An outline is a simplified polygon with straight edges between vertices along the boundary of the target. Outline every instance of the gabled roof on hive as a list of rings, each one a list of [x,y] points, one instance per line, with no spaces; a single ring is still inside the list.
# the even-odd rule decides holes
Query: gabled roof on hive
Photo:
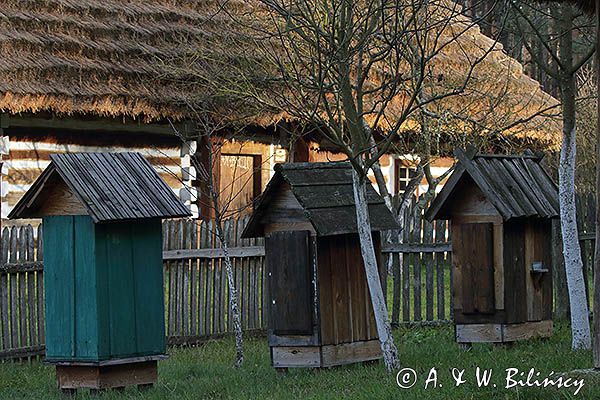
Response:
[[[191,216],[190,212],[144,157],[140,153],[126,152],[122,153],[81,153],[53,154],[49,165],[17,204],[9,215],[9,218],[35,218],[43,216],[39,214],[40,197],[49,182],[56,181],[57,176],[64,181],[85,208],[96,223],[113,221]]]
[[[493,205],[504,220],[525,217],[554,218],[559,216],[558,188],[540,164],[543,157],[527,151],[522,155],[507,155],[475,154],[474,149],[469,149],[467,153],[457,148],[454,153],[458,161],[456,168],[424,216],[429,220],[438,219],[448,219],[450,215],[449,205],[460,187],[459,183],[468,176],[473,180],[489,201]]]
[[[277,164],[275,168],[275,174],[267,186],[247,226],[242,234],[243,238],[263,236],[262,217],[269,213],[269,205],[280,186],[286,183],[290,185],[290,190],[301,206],[305,215],[314,228],[318,236],[327,236],[357,232],[356,214],[352,183],[352,168],[349,162],[326,162],[322,163],[299,163]],[[373,189],[371,185],[367,185],[367,198],[372,231],[378,231],[398,228],[392,215],[377,192]]]

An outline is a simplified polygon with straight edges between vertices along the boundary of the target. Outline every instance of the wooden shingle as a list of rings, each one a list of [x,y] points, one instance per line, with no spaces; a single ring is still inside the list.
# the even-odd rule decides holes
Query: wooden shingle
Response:
[[[59,180],[64,182],[96,223],[113,221],[179,217],[190,216],[190,212],[144,157],[138,153],[71,153],[50,155],[51,163],[17,204],[9,215],[9,218],[37,218],[43,216],[41,195]]]
[[[329,162],[325,163],[299,163],[279,164],[275,166],[275,174],[267,186],[242,236],[246,238],[264,236],[263,222],[273,211],[270,205],[283,185],[289,185],[289,189],[318,236],[327,236],[357,232],[356,214],[352,182],[352,168],[349,162]],[[367,185],[367,199],[372,230],[378,231],[398,228],[394,218],[385,205],[383,200],[371,185]]]
[[[558,188],[540,164],[542,158],[528,151],[521,155],[496,155],[476,154],[472,151],[466,153],[457,148],[455,155],[458,160],[457,166],[440,193],[435,199],[425,215],[428,220],[449,218],[449,206],[460,185],[466,176],[470,176],[487,199],[496,209],[505,221],[515,218],[533,217],[538,218],[554,218],[559,217]]]

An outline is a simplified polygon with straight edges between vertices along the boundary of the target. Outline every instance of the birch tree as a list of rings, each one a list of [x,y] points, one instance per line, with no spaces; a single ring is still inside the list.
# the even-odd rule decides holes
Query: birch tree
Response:
[[[199,188],[187,188],[193,195],[191,199],[201,207],[208,210],[212,229],[208,234],[214,234],[223,253],[222,262],[226,272],[230,315],[235,338],[235,356],[234,367],[240,367],[244,361],[243,334],[238,290],[235,280],[232,260],[229,251],[230,244],[225,229],[225,221],[241,214],[245,209],[237,209],[232,206],[235,199],[239,193],[230,190],[226,195],[221,189],[218,181],[219,157],[222,144],[236,136],[236,130],[225,129],[225,124],[221,115],[215,114],[216,106],[209,101],[205,101],[201,110],[189,103],[188,106],[194,118],[192,124],[192,133],[185,135],[173,128],[183,143],[193,139],[198,147],[191,158],[191,164],[196,175],[197,181],[202,182]],[[232,174],[232,182],[228,182],[232,187],[236,180],[249,179],[238,174],[236,165]],[[242,187],[249,182],[243,182]],[[251,207],[252,203],[245,206]]]
[[[574,32],[577,28],[576,18],[581,17],[581,12],[569,4],[555,4],[550,7],[536,3],[521,1],[510,1],[511,6],[516,16],[515,21],[516,27],[524,37],[523,44],[530,55],[533,62],[550,77],[555,80],[559,88],[562,106],[563,137],[558,170],[559,174],[559,195],[561,230],[569,299],[573,349],[591,349],[591,340],[588,303],[586,293],[576,217],[575,189],[575,177],[577,148],[576,143],[576,75],[580,68],[593,56],[594,48],[592,43],[578,43],[587,49],[576,60]],[[540,52],[535,50],[535,46],[543,47],[545,56],[541,57]]]

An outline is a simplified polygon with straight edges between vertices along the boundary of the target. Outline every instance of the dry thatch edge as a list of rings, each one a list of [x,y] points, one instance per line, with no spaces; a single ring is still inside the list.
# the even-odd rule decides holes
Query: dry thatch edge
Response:
[[[168,118],[178,120],[192,117],[183,104],[185,98],[159,83],[161,89],[138,81],[140,70],[150,75],[161,72],[159,66],[143,65],[149,60],[134,56],[120,64],[114,79],[107,80],[101,76],[91,80],[91,73],[100,74],[115,67],[115,62],[102,62],[102,55],[94,65],[94,53],[88,56],[84,77],[76,62],[83,57],[75,48],[72,60],[65,51],[64,57],[57,57],[61,53],[47,51],[44,46],[48,43],[44,41],[33,45],[40,45],[40,49],[33,48],[29,57],[25,57],[30,69],[23,70],[23,64],[11,62],[6,66],[8,70],[17,68],[2,75],[10,80],[27,77],[20,87],[8,83],[0,97],[0,109],[13,113],[51,111],[60,115],[89,114],[111,117],[126,116],[149,122]],[[149,55],[144,48],[144,40],[163,31],[164,27],[152,25],[152,29],[145,25],[146,19],[161,18],[166,13],[181,16],[183,10],[199,10],[192,15],[184,17],[185,22],[200,19],[211,11],[209,5],[182,1],[172,2],[156,1],[144,2],[137,0],[124,4],[118,0],[30,0],[25,7],[22,1],[6,0],[0,7],[0,16],[3,11],[13,16],[13,28],[33,24],[43,32],[44,19],[34,22],[41,17],[47,17],[46,22],[69,23],[70,29],[83,21],[85,26],[75,29],[75,36],[83,39],[91,26],[91,33],[96,34],[95,29],[107,29],[112,32],[117,25],[142,35],[139,45],[142,54]],[[557,101],[542,92],[537,82],[524,74],[520,64],[501,51],[493,51],[488,62],[498,64],[502,70],[508,71],[512,79],[511,100],[509,106],[518,104],[518,109],[532,114]],[[560,143],[559,129],[554,129],[554,124],[540,123],[545,117],[537,117],[535,121],[514,134],[521,137],[549,138],[551,142]],[[65,77],[71,74],[82,81],[70,91],[66,88],[43,84],[47,71],[53,71]],[[260,116],[244,119],[253,124],[266,127],[283,120],[293,120],[287,113],[263,112]],[[476,51],[492,45],[493,40],[482,35],[476,26],[467,35],[473,37],[465,45]],[[165,31],[170,34],[186,34],[203,31],[197,24],[183,24],[178,29]],[[439,64],[460,71],[462,61],[453,59],[452,55],[440,56]],[[518,97],[525,97],[532,103],[532,107],[519,105]],[[457,21],[456,29],[460,30],[470,22],[465,17],[464,21]],[[234,6],[246,7],[254,1],[234,2]],[[67,36],[74,33],[68,30],[55,32]],[[232,114],[232,121],[241,122],[240,116]],[[163,45],[172,39],[164,38],[156,44]],[[120,49],[115,52],[121,57],[127,49]],[[414,128],[409,122],[404,129],[408,132]],[[100,48],[108,38],[104,37],[97,44]],[[35,74],[33,69],[39,62],[41,68]],[[135,53],[135,42],[129,50]],[[400,98],[396,108],[401,108],[402,102]],[[4,38],[4,42],[9,46],[11,41]],[[97,10],[102,17],[94,16]]]

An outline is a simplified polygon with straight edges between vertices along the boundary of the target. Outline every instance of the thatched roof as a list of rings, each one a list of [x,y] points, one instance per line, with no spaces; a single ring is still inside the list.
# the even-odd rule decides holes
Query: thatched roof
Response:
[[[203,98],[203,84],[192,85],[184,90],[173,76],[173,66],[167,61],[180,59],[194,51],[199,54],[211,52],[211,57],[218,57],[214,49],[207,49],[207,43],[213,43],[220,35],[230,37],[234,25],[228,17],[239,10],[256,6],[256,0],[235,0],[219,3],[214,1],[156,0],[5,0],[0,3],[0,39],[2,54],[0,61],[0,111],[15,113],[48,111],[60,114],[90,114],[115,117],[125,116],[148,121],[167,118],[184,119],[190,116],[187,104]],[[499,124],[528,117],[558,102],[542,91],[538,83],[524,74],[521,65],[505,53],[498,46],[474,74],[473,84],[461,98],[444,100],[447,107],[463,109],[468,104],[485,103],[486,114],[493,113]],[[459,81],[469,53],[480,53],[493,42],[473,26],[455,45],[448,46],[436,61],[436,69],[446,82]],[[560,141],[559,125],[545,116],[537,116],[518,128],[516,135],[554,145]],[[287,117],[281,112],[263,110],[260,115],[253,115],[249,122],[265,126]],[[499,104],[494,104],[494,95],[499,89],[508,93]],[[402,100],[389,110],[398,114],[402,109]],[[464,22],[456,21],[451,30],[459,30]],[[485,118],[474,109],[468,111],[477,118]],[[229,12],[219,14],[218,9],[224,5]]]

